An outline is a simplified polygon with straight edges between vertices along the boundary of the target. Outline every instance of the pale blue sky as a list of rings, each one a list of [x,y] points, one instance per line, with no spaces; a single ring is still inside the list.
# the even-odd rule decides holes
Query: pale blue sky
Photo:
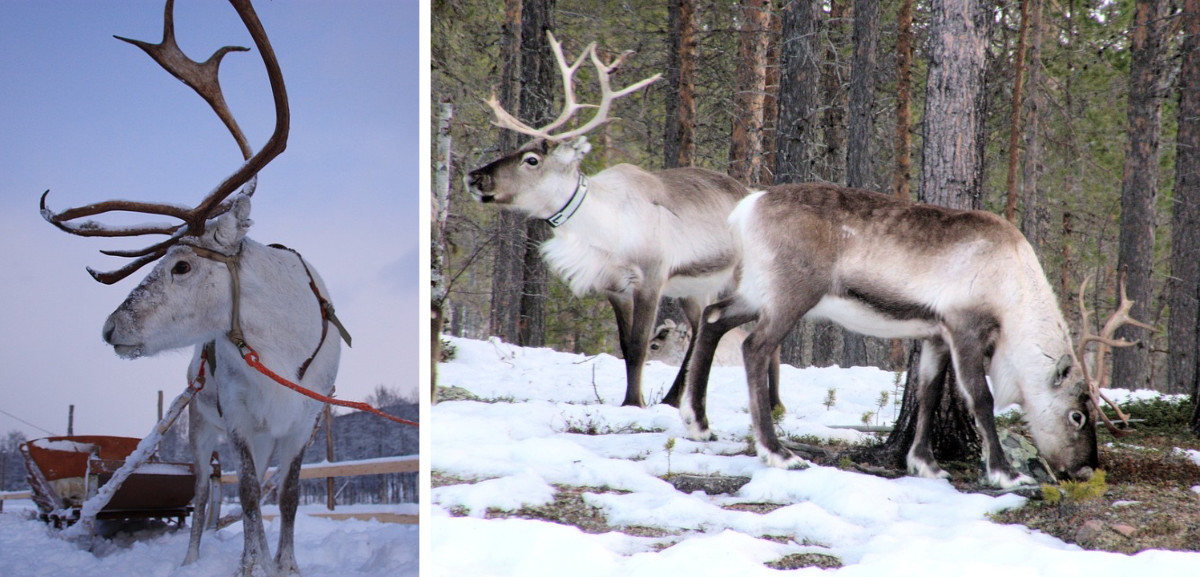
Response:
[[[144,436],[154,423],[156,390],[164,390],[168,401],[182,390],[190,350],[130,361],[119,359],[100,338],[101,324],[150,267],[111,287],[93,281],[84,267],[110,271],[124,264],[98,250],[149,245],[149,241],[74,237],[42,221],[37,210],[39,194],[50,188],[50,207],[60,209],[113,198],[195,204],[242,162],[235,143],[203,101],[136,48],[112,38],[113,34],[156,42],[161,38],[163,1],[96,2],[80,1],[5,2],[0,18],[0,278],[4,302],[0,343],[0,409],[58,434],[65,434],[68,404],[76,404],[75,433]],[[262,172],[253,204],[251,237],[262,242],[280,242],[301,252],[321,273],[356,346],[343,350],[337,396],[361,401],[378,385],[416,393],[418,376],[419,219],[419,29],[418,2],[389,0],[354,1],[274,0],[255,4],[279,59],[288,89],[292,118],[288,149]],[[269,87],[258,53],[227,54],[220,70],[226,99],[254,148],[260,147],[272,133],[274,118]],[[225,1],[177,0],[175,23],[179,44],[193,59],[204,60],[221,45],[254,46],[233,9]],[[33,438],[46,434],[0,412],[0,434],[17,428]],[[162,220],[138,215],[136,223]]]

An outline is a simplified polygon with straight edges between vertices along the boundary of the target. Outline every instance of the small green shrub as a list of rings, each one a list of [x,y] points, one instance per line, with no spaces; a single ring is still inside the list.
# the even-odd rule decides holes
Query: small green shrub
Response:
[[[1046,502],[1052,505],[1072,505],[1086,502],[1100,497],[1107,491],[1106,474],[1104,470],[1097,470],[1088,481],[1065,481],[1057,485],[1045,484],[1041,486],[1043,498]]]

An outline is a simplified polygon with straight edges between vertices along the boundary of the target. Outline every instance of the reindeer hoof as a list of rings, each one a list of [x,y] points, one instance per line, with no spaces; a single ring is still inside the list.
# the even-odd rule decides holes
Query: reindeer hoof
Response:
[[[761,461],[771,467],[789,470],[803,470],[810,467],[812,464],[783,447],[780,451],[772,451],[760,444],[756,444],[757,453]]]
[[[920,459],[910,455],[908,459],[907,469],[910,475],[924,478],[937,479],[948,479],[952,476],[940,468],[937,464]]]
[[[987,484],[1006,490],[1024,486],[1038,486],[1038,482],[1026,475],[1013,472],[1003,471],[988,471],[986,480]]]

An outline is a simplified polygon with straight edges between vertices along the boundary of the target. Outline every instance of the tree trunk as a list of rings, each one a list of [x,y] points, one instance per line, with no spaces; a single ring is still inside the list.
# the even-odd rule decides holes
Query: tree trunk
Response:
[[[558,72],[557,62],[550,48],[546,32],[554,29],[555,0],[528,0],[522,10],[521,65],[521,83],[520,108],[522,118],[532,126],[546,125],[555,117],[554,106],[555,98],[559,91],[557,84]],[[548,269],[537,248],[550,236],[549,226],[544,221],[533,219],[527,221],[525,228],[525,252],[523,260],[522,290],[520,299],[519,342],[522,346],[543,346],[545,342],[545,315],[548,292]]]
[[[871,144],[874,136],[873,108],[875,97],[876,57],[879,33],[878,20],[878,3],[874,0],[854,0],[853,43],[854,49],[850,80],[849,114],[846,181],[849,187],[876,190],[872,164],[873,156]],[[873,350],[881,350],[886,347],[881,340],[868,338],[852,331],[844,331],[841,367],[873,365],[868,358],[868,345]]]
[[[828,20],[824,28],[826,32],[824,57],[821,80],[823,111],[822,118],[823,152],[817,175],[822,180],[837,184],[844,183],[846,138],[845,121],[845,92],[842,88],[844,73],[837,47],[847,44],[845,21],[849,0],[831,0]],[[812,365],[820,367],[840,364],[842,359],[843,329],[837,324],[821,321],[812,323]]]
[[[1136,4],[1131,46],[1127,139],[1122,184],[1118,266],[1118,275],[1124,277],[1129,297],[1135,303],[1130,313],[1133,318],[1149,322],[1149,304],[1153,294],[1152,275],[1154,252],[1155,208],[1161,122],[1161,102],[1158,90],[1165,66],[1162,17],[1165,13],[1166,0],[1139,0]],[[1126,325],[1116,331],[1116,337],[1139,342],[1134,346],[1113,349],[1113,387],[1134,389],[1150,388],[1149,332],[1136,326]]]
[[[979,133],[979,100],[983,98],[983,79],[986,62],[986,45],[990,30],[990,11],[984,0],[936,0],[931,7],[931,50],[926,92],[924,144],[922,171],[918,195],[922,201],[960,209],[972,208],[979,198],[981,157],[975,139]],[[940,460],[976,461],[979,448],[979,436],[958,390],[952,364],[948,364],[934,417],[932,440],[936,457]],[[920,346],[915,346],[908,359],[909,384],[905,389],[901,410],[892,433],[874,455],[882,462],[903,463],[915,433],[917,393],[915,383]]]
[[[501,210],[496,213],[493,231],[494,244],[489,322],[488,332],[510,343],[519,342],[520,297],[523,286],[525,247],[525,217],[514,211]],[[506,0],[500,51],[502,78],[496,93],[501,105],[516,116],[521,117],[519,106],[521,58],[522,16],[523,0]],[[517,149],[518,133],[501,129],[498,145],[499,151],[506,152]]]
[[[453,104],[446,99],[439,105],[437,139],[437,154],[431,212],[431,286],[430,336],[431,366],[431,403],[437,403],[437,369],[441,354],[441,336],[446,308],[445,257],[445,229],[449,208],[450,177],[451,167],[451,121],[453,114]]]
[[[694,82],[698,45],[696,38],[695,0],[670,0],[668,4],[668,18],[669,22],[667,79],[668,85],[666,104],[666,124],[664,136],[664,168],[688,167],[694,163],[696,107],[694,97]]]
[[[728,174],[735,179],[752,186],[762,183],[763,123],[764,98],[766,87],[766,59],[769,36],[769,0],[741,0],[741,27],[738,34],[738,44],[739,64],[737,76],[737,91],[734,98],[734,109]]]
[[[1190,394],[1196,407],[1192,420],[1192,430],[1200,436],[1200,304],[1200,221],[1200,0],[1184,0],[1182,16],[1184,36],[1181,52],[1182,59],[1179,81],[1179,104],[1172,225],[1172,246],[1168,328],[1169,352],[1167,393]]]
[[[793,0],[784,4],[781,11],[780,81],[779,85],[776,147],[775,184],[814,181],[816,129],[815,117],[818,106],[816,88],[820,75],[816,36],[818,4],[813,0]],[[795,366],[803,366],[803,322],[792,329],[781,345],[781,362]]]
[[[1030,0],[1021,0],[1018,48],[1014,56],[1014,79],[1011,99],[1008,148],[1008,163],[1006,177],[1006,192],[1005,218],[1011,223],[1016,224],[1016,212],[1017,202],[1016,177],[1019,161],[1019,145],[1020,124],[1025,77],[1025,61],[1030,23]]]
[[[1039,187],[1040,176],[1042,171],[1040,129],[1040,116],[1042,104],[1041,79],[1042,66],[1041,61],[1041,48],[1043,35],[1042,24],[1043,7],[1041,0],[1028,0],[1030,12],[1029,32],[1031,36],[1028,57],[1028,93],[1026,105],[1027,114],[1024,136],[1025,159],[1022,178],[1024,191],[1022,202],[1024,206],[1021,223],[1021,230],[1032,245],[1037,255],[1041,258],[1048,222],[1045,208],[1042,204],[1043,194]],[[1066,293],[1061,294],[1066,299]]]

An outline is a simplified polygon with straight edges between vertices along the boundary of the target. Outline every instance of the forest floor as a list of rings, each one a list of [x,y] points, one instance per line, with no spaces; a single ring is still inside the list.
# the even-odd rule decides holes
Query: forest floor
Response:
[[[1046,501],[1039,490],[1022,491],[1029,498],[1023,506],[990,515],[996,523],[1024,525],[1085,549],[1131,554],[1150,549],[1200,552],[1200,464],[1194,455],[1200,454],[1200,439],[1183,428],[1136,429],[1118,440],[1103,430],[1100,435],[1100,462],[1107,476],[1101,493],[1081,500],[1064,499],[1054,505]],[[584,501],[583,494],[605,489],[559,485],[553,501],[542,506],[528,506],[512,511],[490,510],[486,517],[536,519],[575,527],[593,535],[615,530],[638,536],[664,536],[663,530],[649,527],[611,527],[600,510]],[[994,493],[994,489],[979,484],[979,471],[959,463],[945,467],[953,476],[951,482],[959,491]],[[773,567],[781,570],[812,566],[829,568],[841,566],[836,557],[818,554],[805,554],[786,557]],[[783,505],[744,503],[737,509],[765,515]],[[834,455],[850,447],[840,442],[804,446]],[[434,472],[433,487],[471,482]],[[903,472],[875,468],[867,472],[888,477],[903,476]],[[864,472],[864,467],[842,459],[839,468]]]
[[[1101,468],[1106,471],[1107,487],[1103,494],[1081,501],[1052,504],[1040,499],[1029,499],[1024,506],[991,515],[996,522],[1021,524],[1090,550],[1100,550],[1130,554],[1150,549],[1185,551],[1200,551],[1200,497],[1194,488],[1200,485],[1200,464],[1188,456],[1189,449],[1195,456],[1200,449],[1200,439],[1180,428],[1173,430],[1150,429],[1136,430],[1121,439],[1113,439],[1106,431],[1101,434],[1100,453]]]

